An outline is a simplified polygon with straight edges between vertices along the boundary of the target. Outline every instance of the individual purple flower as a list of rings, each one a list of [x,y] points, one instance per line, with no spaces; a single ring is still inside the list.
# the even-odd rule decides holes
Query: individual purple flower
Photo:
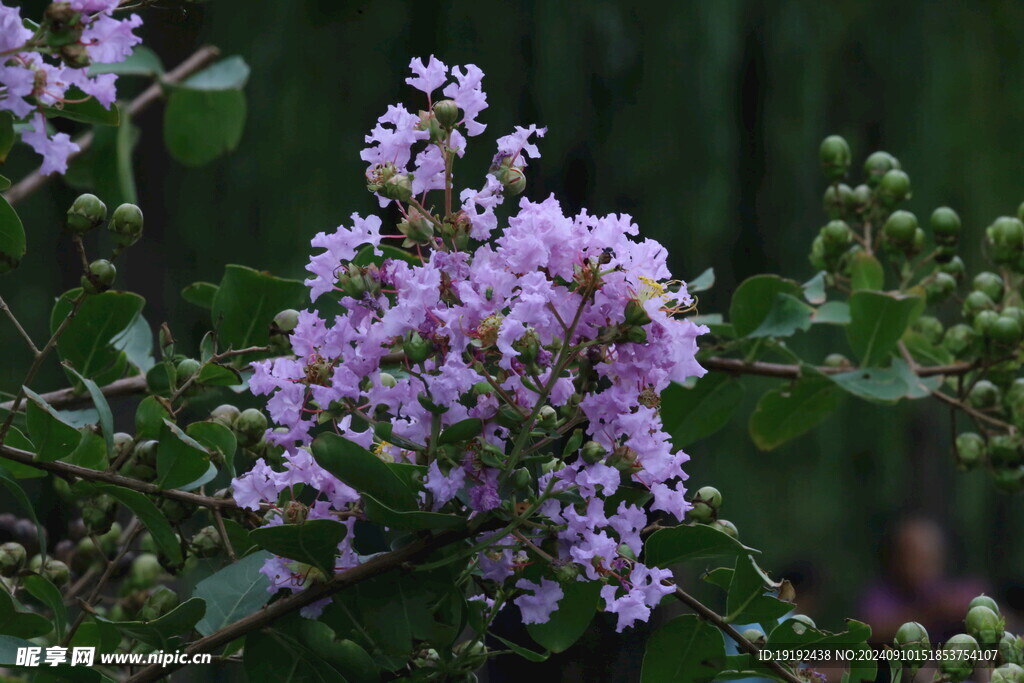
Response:
[[[70,155],[79,151],[80,147],[72,141],[69,135],[65,133],[59,133],[49,136],[47,132],[45,120],[42,114],[37,114],[32,123],[31,131],[27,129],[22,132],[22,140],[43,157],[43,163],[39,170],[40,174],[45,175],[55,172],[62,174],[66,172]]]
[[[406,78],[406,83],[423,92],[429,96],[447,80],[448,67],[442,62],[431,55],[425,66],[421,58],[413,58],[408,66],[415,76]]]
[[[487,107],[486,96],[481,87],[481,82],[484,75],[481,69],[473,64],[465,65],[464,73],[458,66],[452,67],[451,72],[458,83],[452,83],[445,87],[443,94],[455,101],[459,108],[463,110],[463,122],[466,127],[468,136],[476,136],[483,132],[487,126],[476,121],[476,116]]]
[[[556,610],[558,601],[564,597],[564,593],[559,583],[542,577],[539,584],[523,579],[516,582],[516,588],[526,591],[530,591],[534,594],[525,593],[514,599],[514,603],[519,607],[522,614],[524,624],[535,624],[546,623],[550,618],[551,613]]]

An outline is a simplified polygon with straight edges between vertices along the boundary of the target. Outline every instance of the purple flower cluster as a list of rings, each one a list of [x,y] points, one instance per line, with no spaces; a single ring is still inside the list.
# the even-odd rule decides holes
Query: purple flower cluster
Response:
[[[434,58],[412,61],[409,84],[431,97],[438,88],[458,106],[459,117],[446,133],[431,132],[431,114],[391,105],[367,138],[368,177],[382,204],[394,203],[405,219],[395,230],[376,217],[352,216],[350,224],[314,237],[307,284],[320,310],[302,311],[290,339],[294,356],[257,362],[249,386],[255,394],[271,396],[266,407],[276,425],[266,438],[285,449],[282,465],[263,462],[233,482],[235,498],[242,506],[279,505],[281,493],[300,482],[319,492],[308,516],[360,515],[359,494],[319,467],[308,451],[316,427],[324,424],[387,461],[419,464],[423,473],[422,509],[476,516],[491,512],[514,527],[477,538],[489,546],[472,559],[475,572],[495,586],[491,595],[513,596],[525,623],[545,623],[562,598],[566,581],[601,581],[605,610],[617,614],[619,630],[644,619],[670,590],[668,570],[643,566],[641,533],[657,510],[682,521],[689,505],[684,496],[686,454],[673,449],[659,417],[658,396],[670,383],[705,373],[696,360],[696,337],[707,330],[680,315],[692,304],[684,283],[671,281],[664,246],[643,238],[628,215],[566,215],[554,196],[537,202],[522,198],[501,230],[497,210],[510,195],[510,171],[518,173],[541,154],[533,141],[546,131],[531,125],[499,139],[497,155],[482,189],[462,190],[457,207],[451,205],[451,161],[464,152],[466,140],[485,128],[475,118],[487,106],[477,66],[449,69]],[[476,418],[480,432],[456,447],[436,443],[444,428]],[[382,190],[381,174],[409,179],[412,195],[400,200]],[[300,587],[287,562],[274,560],[267,570],[280,586]],[[350,532],[340,547],[338,571],[358,563]],[[401,240],[414,251],[401,253],[385,240]],[[548,564],[541,577],[532,566],[540,556]]]
[[[109,73],[90,76],[87,69],[90,63],[115,63],[123,61],[141,40],[132,32],[143,23],[136,14],[120,19],[114,18],[113,13],[121,3],[117,0],[71,0],[52,4],[42,25],[38,29],[28,28],[17,7],[9,7],[0,2],[0,111],[8,111],[19,121],[26,124],[21,133],[21,139],[43,157],[41,173],[66,172],[68,156],[79,149],[66,133],[55,133],[48,129],[42,107],[60,108],[69,101],[69,89],[75,88],[87,97],[93,97],[108,110],[116,97],[116,75]]]

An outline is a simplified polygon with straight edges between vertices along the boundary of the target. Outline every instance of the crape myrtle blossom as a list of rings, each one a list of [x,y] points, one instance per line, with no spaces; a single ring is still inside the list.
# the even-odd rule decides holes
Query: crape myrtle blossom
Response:
[[[272,523],[288,521],[289,509],[309,507],[303,518],[339,516],[348,522],[365,513],[359,494],[319,466],[309,452],[314,435],[327,428],[387,461],[420,466],[420,508],[475,518],[493,514],[505,528],[472,539],[484,549],[468,558],[469,568],[489,589],[475,599],[516,604],[525,623],[546,623],[572,581],[600,581],[604,608],[617,615],[619,631],[645,619],[671,588],[669,570],[643,565],[641,533],[658,513],[682,521],[690,505],[684,497],[688,455],[674,448],[662,427],[658,396],[671,382],[705,374],[696,360],[696,338],[707,330],[683,316],[694,304],[683,283],[671,280],[665,248],[641,236],[629,215],[567,215],[555,197],[511,201],[527,162],[541,157],[536,142],[547,130],[531,124],[501,138],[489,173],[478,189],[454,189],[451,163],[464,152],[466,137],[484,130],[475,118],[486,105],[478,67],[450,68],[432,56],[413,60],[408,84],[432,99],[439,90],[458,106],[430,99],[419,115],[393,104],[366,138],[369,188],[384,205],[395,204],[402,218],[397,226],[356,214],[334,232],[315,235],[307,282],[314,307],[300,313],[290,337],[292,356],[256,362],[249,388],[268,398],[267,409],[275,425],[266,438],[284,450],[279,465],[263,461],[233,482],[236,502],[255,511],[266,505],[281,511]],[[274,590],[300,590],[306,583],[292,562],[275,557],[265,569]],[[351,545],[357,532],[352,526],[339,547],[338,571],[360,562]],[[476,425],[463,439],[437,439],[450,426]],[[503,204],[512,210],[504,222],[497,213]],[[303,484],[302,504],[294,499],[297,484]]]
[[[56,108],[91,97],[108,110],[116,98],[116,74],[89,75],[88,68],[92,63],[117,63],[125,60],[141,40],[133,31],[143,24],[141,18],[134,14],[117,18],[113,14],[119,4],[118,0],[73,0],[50,4],[37,31],[26,28],[19,8],[0,3],[0,111],[10,112],[19,123],[26,123],[20,138],[43,158],[40,173],[66,172],[68,157],[80,149],[66,133],[54,132],[47,127],[43,107]]]

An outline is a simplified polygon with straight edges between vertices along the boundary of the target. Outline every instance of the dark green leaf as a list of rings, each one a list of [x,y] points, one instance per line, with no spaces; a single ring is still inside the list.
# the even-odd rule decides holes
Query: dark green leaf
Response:
[[[210,466],[208,453],[203,446],[171,422],[165,418],[163,422],[164,427],[161,433],[157,453],[157,479],[155,483],[162,488],[171,489],[186,487],[204,476]]]
[[[642,683],[663,683],[669,681],[681,683],[700,683],[712,680],[725,663],[725,648],[723,636],[719,630],[694,615],[683,615],[670,621],[656,631],[648,640],[644,657],[640,679]]]
[[[914,317],[920,313],[920,307],[924,304],[921,298],[863,290],[853,293],[849,300],[851,321],[847,329],[847,336],[852,349],[860,359],[863,366],[881,366],[887,360]]]
[[[661,413],[665,431],[671,435],[673,446],[681,448],[711,435],[725,426],[742,401],[744,393],[743,385],[732,376],[722,373],[712,373],[700,378],[691,390],[678,383],[672,383],[661,395]]]
[[[288,308],[302,309],[308,301],[308,290],[301,281],[278,278],[267,273],[236,265],[229,265],[213,299],[212,316],[221,344],[225,347],[239,349],[254,345],[266,345],[269,341],[269,326],[276,314]]]
[[[67,612],[61,592],[50,580],[38,574],[30,574],[22,578],[22,586],[34,597],[51,610],[54,616],[54,623],[58,639],[63,638],[67,622]]]
[[[538,653],[495,634],[491,633],[490,635],[510,649],[516,654],[531,662],[538,663],[546,661],[549,657],[551,653]]]
[[[195,282],[182,289],[181,294],[186,301],[200,307],[208,310],[212,309],[213,301],[219,287],[213,283],[203,282]]]
[[[951,353],[942,346],[933,344],[923,335],[912,330],[907,330],[902,339],[908,351],[917,363],[924,365],[944,365],[952,363],[954,359]]]
[[[347,534],[347,527],[338,521],[326,519],[317,519],[298,524],[287,524],[257,528],[250,532],[250,537],[258,546],[275,554],[316,567],[326,575],[333,575],[339,544]]]
[[[384,505],[367,493],[363,493],[365,510],[368,519],[390,528],[412,530],[433,530],[458,529],[466,526],[466,520],[462,516],[435,512],[421,511],[398,511]]]
[[[247,110],[245,94],[240,90],[200,90],[179,88],[171,92],[164,114],[164,138],[168,151],[177,161],[189,166],[199,166],[210,162],[237,147],[243,133]]]
[[[155,77],[164,74],[164,69],[160,59],[154,51],[144,46],[136,46],[131,54],[123,62],[108,64],[94,64],[90,66],[88,72],[90,76],[108,73],[122,75]]]
[[[596,612],[600,599],[600,583],[583,581],[563,585],[564,596],[558,603],[557,609],[552,613],[548,622],[541,624],[529,624],[526,628],[533,640],[551,652],[560,653],[572,646],[585,632]]]
[[[250,680],[287,681],[318,683],[346,683],[350,669],[358,676],[366,673],[367,659],[352,660],[353,650],[337,641],[330,627],[318,621],[292,617],[272,628],[251,633],[247,636],[244,654],[244,666]],[[371,659],[369,664],[371,673],[375,668]]]
[[[46,635],[54,629],[53,624],[47,619],[41,615],[21,609],[15,602],[8,590],[0,590],[0,634],[21,638],[34,638]]]
[[[317,437],[312,444],[312,453],[318,464],[333,475],[359,492],[368,494],[377,501],[398,512],[408,512],[417,510],[416,497],[397,475],[393,472],[378,458],[358,445],[332,433],[324,433]]]
[[[22,387],[27,398],[26,413],[26,426],[36,449],[37,458],[42,461],[52,461],[64,458],[72,453],[82,437],[78,429],[64,421],[43,398],[26,387]]]
[[[144,317],[140,314],[131,325],[112,342],[113,346],[126,354],[128,361],[138,369],[140,373],[144,374],[150,370],[155,364],[153,353],[154,341],[152,330]]]
[[[442,445],[471,440],[481,433],[483,428],[482,420],[478,418],[467,418],[448,427],[442,431],[437,442]]]
[[[756,551],[746,547],[731,536],[710,526],[702,524],[688,525],[683,524],[672,528],[656,530],[645,543],[645,562],[649,565],[665,567],[682,562],[737,557],[741,555]]]
[[[758,402],[757,406],[749,421],[749,431],[754,442],[761,450],[771,450],[805,433],[830,415],[838,405],[841,395],[834,383],[824,376],[807,376],[787,386],[766,392]]]
[[[722,589],[728,591],[734,573],[734,569],[726,567],[719,567],[704,574],[701,578],[705,581]]]
[[[749,555],[742,555],[737,558],[736,568],[732,575],[728,590],[727,603],[727,620],[731,623],[757,623],[776,620],[793,610],[794,605],[764,593],[768,590],[774,590],[775,586]]]
[[[4,163],[16,140],[16,134],[14,128],[14,119],[12,113],[3,110],[0,114],[0,163]]]
[[[765,321],[779,294],[786,294],[796,297],[800,297],[801,289],[797,283],[772,275],[758,275],[747,279],[737,287],[733,295],[729,314],[736,336],[744,337],[755,331]]]
[[[0,635],[0,666],[6,666],[13,667],[16,663],[18,649],[29,647],[39,647],[34,643],[24,639],[6,635]]]
[[[13,479],[28,479],[48,476],[46,471],[17,462],[4,459],[0,468],[2,472]],[[17,428],[12,426],[9,430],[4,442],[7,446],[29,452],[35,452],[35,445],[21,432]]]
[[[5,190],[11,187],[12,183],[6,176],[0,175],[0,191]]]
[[[147,622],[139,621],[129,621],[115,622],[98,617],[114,626],[126,636],[163,650],[179,650],[186,634],[193,629],[199,620],[203,618],[206,608],[205,602],[198,598],[191,598],[155,620]]]
[[[237,446],[237,440],[233,432],[222,424],[208,421],[191,423],[186,429],[186,433],[209,451],[216,451],[220,453],[229,471],[234,474],[233,462]]]
[[[229,565],[196,584],[193,596],[204,600],[207,606],[205,615],[196,625],[196,630],[203,635],[208,635],[233,622],[250,615],[264,605],[269,598],[268,588],[270,584],[269,579],[259,570],[272,555],[265,551],[258,551]]]
[[[59,117],[88,124],[111,126],[118,126],[120,122],[120,113],[116,104],[111,104],[109,109],[105,108],[99,101],[92,97],[88,97],[76,87],[71,87],[65,96],[68,101],[57,107],[42,107],[43,113],[49,118]]]
[[[0,196],[0,274],[7,272],[17,267],[25,254],[26,248],[25,232],[20,218],[4,197]]]
[[[81,434],[81,439],[75,450],[65,459],[69,463],[96,470],[104,470],[109,466],[108,448],[104,438],[90,429],[84,429]]]
[[[243,383],[241,375],[237,370],[231,367],[210,363],[206,363],[201,367],[196,382],[201,385],[208,386],[237,386]]]
[[[169,413],[155,396],[147,396],[138,405],[135,416],[136,439],[140,441],[145,440],[158,440],[164,428],[163,421],[170,417]]]
[[[66,367],[67,371],[75,378],[84,385],[90,395],[99,418],[99,426],[106,445],[106,451],[108,455],[113,453],[113,436],[114,432],[113,417],[106,398],[94,380],[85,377],[74,368]]]
[[[917,399],[927,397],[941,386],[941,377],[919,378],[902,359],[894,358],[889,368],[869,368],[831,375],[830,379],[845,390],[863,399],[884,404],[892,404],[903,398]]]
[[[884,286],[884,270],[882,264],[872,255],[862,251],[854,253],[849,266],[851,281],[851,286],[854,291],[861,290],[881,290]]]
[[[780,294],[776,298],[767,315],[758,327],[746,336],[753,338],[766,337],[789,337],[799,330],[805,331],[811,328],[811,314],[815,310],[799,299],[789,294]]]
[[[100,492],[111,496],[133,511],[142,523],[147,528],[159,550],[170,559],[173,564],[180,565],[184,562],[179,540],[167,519],[146,495],[133,490],[110,484],[95,483],[91,485]]]
[[[57,344],[58,353],[63,360],[69,361],[82,376],[96,380],[100,384],[107,384],[121,377],[127,365],[127,355],[115,346],[114,341],[133,324],[144,306],[145,300],[135,293],[109,291],[101,294],[86,296],[73,319],[69,322]],[[81,293],[81,289],[73,289],[62,295],[53,308],[50,320],[51,332],[55,331],[71,311],[73,302]]]

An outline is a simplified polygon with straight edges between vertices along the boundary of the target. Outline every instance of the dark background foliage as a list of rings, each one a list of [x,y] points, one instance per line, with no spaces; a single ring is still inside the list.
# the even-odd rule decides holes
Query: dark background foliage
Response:
[[[1023,5],[1015,0],[824,3],[804,0],[669,2],[399,2],[214,0],[208,3],[146,10],[146,40],[171,67],[207,41],[250,62],[249,121],[238,151],[202,169],[182,168],[167,157],[160,138],[160,108],[139,119],[142,135],[134,158],[148,235],[125,259],[119,284],[147,296],[149,322],[168,321],[180,338],[196,344],[204,312],[181,302],[177,292],[190,281],[219,279],[225,262],[237,262],[300,278],[312,235],[377,207],[362,186],[361,138],[388,104],[415,95],[403,82],[410,57],[434,53],[448,64],[477,63],[486,73],[488,128],[456,179],[478,186],[496,138],[518,123],[548,125],[542,159],[530,166],[529,198],[556,193],[569,211],[630,212],[646,234],[668,245],[675,275],[686,279],[713,265],[719,284],[700,300],[701,313],[726,311],[734,285],[756,273],[772,271],[803,280],[814,274],[805,255],[823,219],[816,147],[829,132],[847,136],[858,162],[879,147],[899,156],[915,187],[909,208],[924,217],[938,204],[952,205],[964,219],[968,266],[977,265],[983,227],[1024,201],[1024,92]],[[951,572],[986,577],[1004,598],[1020,592],[1024,554],[1024,499],[998,496],[986,476],[957,474],[949,454],[949,413],[934,403],[878,407],[848,399],[842,409],[814,432],[771,453],[758,453],[745,433],[745,420],[763,383],[750,382],[747,402],[728,429],[691,448],[691,486],[715,483],[726,497],[723,514],[738,525],[742,540],[765,550],[764,566],[781,570],[799,560],[814,568],[817,623],[839,628],[842,616],[856,616],[858,595],[882,570],[883,532],[904,514],[921,511],[944,524],[952,540]],[[58,244],[59,212],[76,194],[58,181],[20,205],[31,248],[21,272],[2,281],[3,294],[40,335],[57,288],[75,286],[71,254]],[[9,328],[1,328],[4,389],[12,389],[24,360]],[[795,342],[819,359],[844,340],[817,336]],[[8,165],[28,169],[32,159],[22,154]]]

